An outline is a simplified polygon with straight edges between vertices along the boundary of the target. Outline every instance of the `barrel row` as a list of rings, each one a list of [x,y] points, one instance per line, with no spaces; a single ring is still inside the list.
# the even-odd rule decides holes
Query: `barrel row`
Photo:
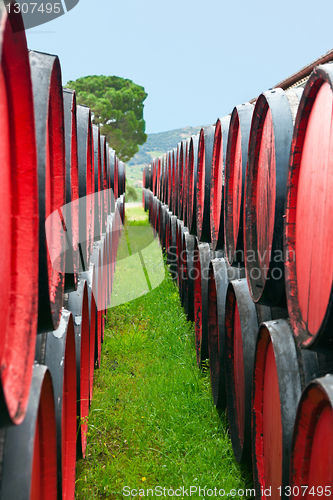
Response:
[[[333,109],[331,64],[314,69],[303,91],[274,89],[260,95],[254,106],[247,104],[235,107],[230,118],[218,120],[214,128],[204,127],[199,134],[187,140],[188,159],[181,157],[186,143],[156,161],[144,171],[143,201],[153,227],[166,254],[171,273],[178,285],[180,298],[188,318],[195,323],[197,365],[205,367],[208,359],[213,400],[218,410],[227,410],[231,439],[236,460],[252,465],[256,498],[279,498],[329,495],[333,482],[332,442],[331,438],[333,365],[330,325],[332,276],[330,266],[332,252],[329,221],[330,193],[326,190],[330,184],[331,119]],[[190,166],[184,177],[182,168],[195,163],[197,179],[192,180]],[[198,147],[196,163],[190,155],[196,142]],[[195,209],[192,218],[188,216],[188,203]],[[220,244],[219,224],[224,226]],[[191,183],[197,188],[192,199]],[[324,261],[329,274],[323,272]],[[168,191],[170,174],[172,189]]]
[[[110,304],[117,251],[125,210],[125,164],[119,160],[96,125],[91,124],[91,109],[76,104],[75,92],[61,86],[61,69],[58,57],[28,50],[22,18],[0,4],[0,126],[1,254],[3,267],[1,312],[3,325],[0,346],[1,371],[0,378],[0,499],[74,499],[76,459],[85,457],[89,408],[92,400],[94,369],[100,365],[106,310]]]
[[[183,222],[191,234],[210,244],[213,250],[223,250],[229,265],[244,265],[252,298],[258,304],[270,307],[287,307],[294,335],[303,346],[332,350],[332,290],[333,242],[330,229],[332,215],[330,189],[331,145],[332,141],[331,122],[333,91],[333,72],[331,64],[315,67],[304,88],[284,90],[277,88],[262,93],[254,105],[246,103],[235,107],[230,116],[219,118],[214,126],[203,127],[200,133],[182,141],[177,147],[156,159],[144,169],[143,184]]]

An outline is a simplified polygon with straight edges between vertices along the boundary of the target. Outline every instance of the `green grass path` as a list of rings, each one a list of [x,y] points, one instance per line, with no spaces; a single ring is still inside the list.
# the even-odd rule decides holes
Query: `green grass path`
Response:
[[[167,273],[163,282],[151,292],[125,304],[109,309],[102,354],[101,368],[95,372],[94,399],[90,410],[87,453],[86,459],[78,462],[77,469],[76,498],[81,500],[135,498],[147,498],[147,488],[149,498],[156,498],[157,487],[172,489],[196,487],[229,490],[250,487],[251,483],[234,459],[228,433],[225,415],[219,416],[212,403],[209,373],[198,370],[195,357],[194,328],[192,323],[188,323],[179,300],[178,290]],[[119,251],[120,256],[126,248],[126,238],[122,236]],[[202,495],[192,493],[192,498],[210,498]],[[163,495],[159,498],[171,498]]]

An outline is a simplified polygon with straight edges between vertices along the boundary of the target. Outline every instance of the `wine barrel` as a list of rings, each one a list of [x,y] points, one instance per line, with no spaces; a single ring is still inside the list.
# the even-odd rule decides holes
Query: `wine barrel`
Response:
[[[65,224],[66,247],[65,260],[65,292],[67,293],[75,290],[77,286],[78,274],[80,259],[78,243],[79,243],[79,210],[78,165],[77,138],[76,103],[76,95],[74,90],[63,88],[64,119],[65,131],[66,178],[66,205],[62,208],[62,212]]]
[[[126,184],[126,163],[123,162],[123,190],[124,198],[124,202],[125,204],[125,200]]]
[[[115,203],[117,202],[119,195],[119,160],[117,156],[115,154],[114,167],[114,195]]]
[[[145,187],[146,189],[151,190],[152,182],[152,167],[150,163],[146,168],[146,172],[145,181],[146,179]]]
[[[170,219],[172,215],[172,212],[170,211],[168,206],[166,204],[165,209],[165,253],[167,258],[168,253],[168,249],[170,237],[169,231],[170,227]]]
[[[52,330],[57,328],[60,320],[64,289],[65,256],[64,252],[66,243],[63,222],[62,209],[65,204],[66,170],[65,159],[64,118],[63,96],[60,63],[56,56],[30,51],[29,55],[34,101],[34,111],[36,127],[38,174],[39,202],[39,283],[38,328],[39,332]]]
[[[179,289],[181,304],[185,309],[186,290],[185,289],[187,285],[187,257],[186,250],[184,246],[184,234],[188,233],[188,228],[184,226],[183,220],[182,222],[179,233],[178,265],[179,279]],[[184,312],[187,314],[187,311]]]
[[[63,307],[60,323],[58,329],[38,336],[36,355],[37,362],[47,366],[52,376],[55,411],[57,435],[57,470],[58,498],[70,499],[74,497],[75,487],[76,445],[76,429],[77,425],[76,402],[76,390],[77,384],[74,324],[72,314]]]
[[[103,290],[101,303],[103,315],[103,318],[107,312],[107,308],[110,303],[111,299],[112,277],[110,264],[109,260],[111,256],[110,245],[110,226],[107,227],[107,233],[103,234],[101,242],[101,258],[102,278],[102,284]],[[104,333],[104,321],[102,329]]]
[[[296,338],[303,346],[333,350],[332,328],[333,324],[332,295],[333,242],[331,232],[333,210],[331,193],[332,181],[331,173],[332,167],[332,149],[333,139],[331,126],[333,99],[333,72],[331,63],[315,68],[306,85],[301,100],[296,119],[289,163],[285,225],[285,265],[287,300],[290,321]]]
[[[177,144],[177,153],[175,153],[175,165],[174,186],[174,211],[173,211],[176,216],[179,217],[179,213],[178,209],[179,205],[180,189],[180,170],[181,146],[181,142]]]
[[[119,239],[120,236],[119,233],[121,225],[120,218],[118,210],[116,210],[114,215],[114,219],[112,231],[114,244],[113,254],[113,271],[115,271],[115,266],[117,255]]]
[[[120,196],[120,209],[121,221],[123,227],[125,220],[125,194],[124,194]]]
[[[173,150],[172,157],[172,173],[171,184],[170,203],[170,210],[174,213],[172,214],[176,215],[176,208],[178,201],[177,195],[178,191],[178,187],[177,166],[177,156],[178,148],[174,148]]]
[[[292,498],[331,496],[331,491],[333,480],[332,447],[333,449],[332,435],[333,375],[331,374],[324,377],[313,380],[303,392],[297,411],[294,429],[291,456],[291,494]]]
[[[208,304],[207,327],[208,349],[210,372],[212,394],[215,407],[224,410],[226,407],[226,390],[225,367],[225,307],[228,284],[231,279],[236,279],[240,277],[240,269],[229,267],[224,258],[215,258],[210,261],[208,269],[208,295],[207,300]]]
[[[94,186],[93,190],[94,212],[94,241],[100,240],[102,232],[103,217],[102,196],[103,183],[102,164],[101,142],[100,131],[99,127],[93,124],[93,135],[94,157]]]
[[[146,166],[143,169],[143,188],[145,189],[148,187],[146,186],[147,182],[148,168],[150,167]]]
[[[199,134],[191,136],[189,148],[189,164],[188,173],[189,177],[187,186],[188,188],[187,201],[187,219],[189,232],[196,237],[196,217],[197,205],[196,201],[197,195],[197,174],[198,154],[199,138]]]
[[[210,202],[210,227],[212,247],[213,249],[224,250],[224,191],[225,169],[225,162],[228,136],[230,121],[230,117],[229,115],[217,120],[215,127],[213,150],[211,168]]]
[[[161,223],[160,216],[160,212],[161,202],[158,197],[156,197],[155,204],[155,216],[154,223],[155,221],[154,228],[156,235],[158,235]]]
[[[181,301],[181,305],[183,305],[182,285],[183,275],[182,249],[182,238],[183,232],[187,232],[188,230],[184,226],[183,220],[177,219],[176,245],[177,249],[177,281],[180,299]]]
[[[196,203],[197,209],[196,216],[197,236],[200,241],[211,243],[210,216],[210,196],[211,174],[211,170],[215,130],[215,126],[208,126],[201,129],[200,134],[198,150],[197,177],[197,196]]]
[[[102,191],[101,195],[102,199],[102,228],[101,233],[105,232],[106,228],[106,224],[108,212],[107,210],[108,190],[109,189],[108,184],[107,172],[108,168],[108,156],[106,144],[106,137],[103,135],[100,136],[101,146],[101,157],[102,179],[102,188],[101,186]]]
[[[107,308],[110,302],[112,282],[111,265],[107,265],[108,255],[110,252],[109,247],[109,241],[107,237],[109,229],[107,227],[107,233],[103,233],[102,236],[101,241],[96,244],[98,252],[95,249],[95,265],[94,269],[95,273],[94,284],[94,288],[93,288],[96,306],[96,321],[95,344],[94,353],[95,351],[95,367],[99,369],[101,360],[101,345],[104,340],[105,320],[105,316],[107,312]]]
[[[79,105],[77,109],[78,148],[79,180],[79,195],[80,199],[79,206],[79,229],[80,251],[82,262],[81,271],[88,270],[90,257],[93,245],[94,229],[94,188],[95,184],[94,175],[94,156],[93,137],[90,108]]]
[[[2,207],[0,215],[1,241],[0,253],[2,264],[1,309],[2,327],[0,347],[1,380],[0,401],[0,425],[19,424],[24,418],[27,409],[31,379],[37,328],[38,300],[38,184],[33,99],[29,60],[23,21],[18,14],[8,14],[2,2],[0,8],[0,192]],[[18,27],[14,34],[11,25]]]
[[[161,184],[162,176],[163,160],[162,156],[157,157],[157,161],[156,166],[157,164],[156,171],[156,197],[159,201],[161,198]]]
[[[153,199],[154,197],[152,191],[149,191],[149,201],[148,214],[148,218],[151,225],[152,227],[153,208]]]
[[[144,197],[145,195],[145,203],[144,207],[145,211],[149,211],[149,206],[151,191],[148,189],[146,189],[145,192]]]
[[[254,484],[258,498],[267,498],[259,491],[270,487],[272,499],[284,497],[285,486],[289,485],[289,467],[291,440],[297,405],[301,395],[301,382],[295,345],[288,324],[285,320],[262,323],[258,336],[254,368],[252,407],[252,438],[253,452]],[[278,487],[282,488],[282,494],[279,493]]]
[[[125,219],[125,195],[121,195],[119,199],[119,211],[121,216],[121,220],[120,233],[121,234]]]
[[[149,190],[151,190],[152,173],[151,169],[151,165],[148,165],[146,168],[145,185],[144,187]]]
[[[91,404],[93,397],[93,390],[94,372],[96,355],[95,348],[97,341],[97,314],[98,286],[97,278],[99,261],[99,248],[96,248],[96,242],[94,242],[94,246],[90,264],[89,265],[89,270],[83,273],[80,273],[80,280],[86,280],[88,297],[89,325],[89,404]]]
[[[177,279],[177,218],[175,215],[171,215],[169,223],[169,241],[167,251],[167,262],[170,268],[170,273],[173,280],[176,281]]]
[[[166,262],[168,265],[168,250],[170,239],[170,219],[172,215],[172,212],[168,209],[170,208],[166,207],[166,211],[165,230],[165,248]]]
[[[283,222],[285,207],[288,165],[293,128],[293,124],[301,93],[301,89],[284,91],[278,88],[263,93],[259,96],[254,109],[249,142],[247,170],[246,174],[244,223],[245,257],[246,273],[251,294],[254,301],[263,305],[272,306],[286,305],[284,273],[283,238]]]
[[[251,458],[251,404],[253,369],[256,346],[256,340],[260,322],[272,320],[272,312],[270,308],[255,304],[252,300],[246,278],[230,281],[227,290],[225,308],[225,357],[224,357],[226,384],[227,405],[230,434],[234,453],[237,462],[249,463]]]
[[[161,183],[161,177],[162,161],[162,157],[158,157],[156,161],[156,192],[155,194],[158,199],[160,199]]]
[[[54,398],[51,375],[46,366],[34,365],[28,406],[25,418],[19,426],[8,427],[4,432],[2,474],[0,500],[32,499],[41,500],[57,500],[57,459],[56,426]]]
[[[244,208],[245,179],[247,162],[248,146],[250,130],[254,107],[252,104],[247,103],[235,107],[232,112],[228,137],[225,165],[224,186],[224,222],[225,244],[226,259],[230,265],[237,262],[244,263],[243,214]]]
[[[160,218],[159,237],[162,250],[163,251],[165,251],[166,245],[166,232],[167,212],[167,205],[161,203],[160,208]]]
[[[187,227],[187,223],[188,201],[188,193],[189,171],[189,152],[190,142],[191,138],[187,138],[186,141],[185,155],[184,162],[184,167],[183,188],[183,209],[182,218],[186,227]]]
[[[118,199],[123,193],[122,189],[123,187],[123,183],[122,181],[124,168],[123,170],[123,163],[119,158],[118,160]]]
[[[119,196],[123,194],[125,194],[125,166],[124,162],[120,161],[119,160],[118,177],[118,194]]]
[[[182,220],[183,218],[183,205],[185,201],[184,198],[184,185],[185,175],[186,153],[186,139],[183,139],[180,144],[179,152],[178,169],[178,205],[177,210],[178,218]]]
[[[166,171],[166,154],[162,154],[164,155],[161,158],[161,176],[160,195],[160,199],[162,203],[165,203],[164,194],[165,189]]]
[[[112,148],[107,148],[108,150],[109,167],[108,172],[109,170],[108,199],[108,214],[113,213],[115,210],[115,199],[116,201],[115,194],[114,179],[115,157],[115,152]]]
[[[100,302],[102,311],[106,314],[106,311],[109,306],[111,300],[112,284],[113,277],[112,272],[112,260],[113,244],[112,225],[110,221],[112,220],[112,216],[109,215],[107,225],[106,232],[102,234],[101,242],[99,242],[101,258],[101,264],[100,262],[101,269],[100,271],[102,283],[102,294]]]
[[[111,215],[108,219],[108,223],[107,228],[105,235],[106,243],[106,262],[102,259],[101,265],[102,267],[102,278],[107,280],[108,287],[106,292],[105,303],[105,310],[110,306],[111,302],[111,296],[113,284],[112,254],[113,250],[113,237],[112,230],[113,232],[112,219]]]
[[[152,187],[151,189],[154,196],[156,196],[157,184],[157,173],[158,159],[156,158],[154,158],[152,162]]]
[[[110,290],[112,290],[112,283],[115,271],[115,264],[117,253],[117,235],[115,225],[115,214],[111,214],[108,218],[108,222],[111,234],[111,242],[110,259],[111,257],[110,265],[111,285]],[[104,270],[104,265],[103,268]]]
[[[171,200],[172,198],[172,191],[171,193],[172,187],[172,181],[173,161],[174,152],[175,151],[171,150],[167,152],[167,173],[166,194],[166,201],[165,201],[167,205],[169,210],[172,210]]]
[[[290,484],[290,458],[292,439],[297,407],[304,387],[309,381],[322,375],[322,369],[320,357],[317,353],[299,349],[295,344],[292,332],[288,323],[285,319],[265,322],[260,327],[257,339],[252,390],[252,435],[254,484],[257,498],[265,498],[269,495],[262,494],[267,488],[271,490],[270,499],[285,499],[289,497],[287,488]],[[325,358],[324,369],[329,365]]]
[[[163,202],[164,204],[164,187],[165,169],[165,154],[164,154],[160,157],[161,161],[161,168],[160,179],[159,198],[162,204]]]
[[[195,238],[195,245],[193,259],[194,264],[193,268],[194,290],[194,307],[195,329],[196,357],[198,366],[201,367],[203,361],[208,359],[208,292],[209,267],[211,257],[210,248],[208,243],[199,243]]]
[[[164,204],[168,206],[168,201],[169,181],[169,151],[167,151],[164,155],[165,168],[164,173],[163,192],[163,200]]]
[[[157,197],[154,197],[154,201],[153,206],[154,214],[153,225],[154,235],[156,236],[158,233],[160,223],[159,216],[159,210],[161,202],[160,201]]]
[[[183,268],[182,272],[183,276],[183,287],[184,307],[186,316],[188,321],[194,321],[194,264],[193,260],[194,256],[195,240],[194,236],[190,235],[188,231],[183,231],[182,258]]]
[[[164,165],[165,163],[164,169],[163,188],[163,202],[167,207],[168,205],[168,201],[169,181],[169,151],[167,151],[164,155]]]
[[[159,240],[161,246],[162,238],[163,222],[162,205],[163,207],[162,202],[159,202],[157,206],[158,216],[157,218],[159,222],[157,233]]]
[[[75,335],[76,357],[77,389],[77,414],[78,418],[77,425],[77,454],[78,458],[84,458],[86,450],[88,425],[90,381],[90,348],[89,325],[89,304],[87,283],[85,279],[79,278],[77,290],[68,294],[68,309],[73,313]]]
[[[149,221],[152,228],[154,228],[155,224],[154,219],[155,199],[155,198],[152,192],[151,192],[149,208]]]

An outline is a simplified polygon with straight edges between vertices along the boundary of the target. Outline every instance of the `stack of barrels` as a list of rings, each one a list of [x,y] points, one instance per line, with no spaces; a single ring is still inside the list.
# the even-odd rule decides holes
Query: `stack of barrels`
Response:
[[[166,254],[173,279],[177,282],[181,301],[189,320],[195,322],[195,343],[198,366],[209,366],[213,400],[217,409],[227,411],[232,444],[236,460],[252,465],[256,497],[274,499],[331,496],[333,485],[333,239],[332,235],[333,215],[333,64],[315,67],[303,88],[275,88],[262,93],[255,102],[235,106],[230,115],[218,119],[214,126],[203,127],[199,134],[186,139],[144,169],[143,203]]]
[[[94,371],[100,364],[106,309],[110,303],[119,236],[124,215],[125,167],[92,122],[90,108],[77,105],[74,91],[62,88],[60,63],[56,56],[28,51],[21,16],[8,13],[0,3],[0,124],[1,260],[3,264],[1,314],[3,325],[0,344],[0,500],[28,499],[47,500],[74,499],[76,458],[85,457],[89,408],[92,400]]]

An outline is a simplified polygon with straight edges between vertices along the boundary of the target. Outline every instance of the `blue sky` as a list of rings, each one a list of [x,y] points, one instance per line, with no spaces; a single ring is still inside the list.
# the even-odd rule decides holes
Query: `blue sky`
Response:
[[[64,82],[92,74],[115,75],[130,79],[143,86],[148,94],[144,112],[147,133],[155,133],[187,126],[206,125],[231,112],[234,106],[250,100],[321,55],[333,48],[333,31],[332,26],[333,2],[318,0],[314,2],[256,0],[252,1],[198,0],[80,0],[78,5],[64,16],[41,26],[27,30],[28,48],[59,55]]]

